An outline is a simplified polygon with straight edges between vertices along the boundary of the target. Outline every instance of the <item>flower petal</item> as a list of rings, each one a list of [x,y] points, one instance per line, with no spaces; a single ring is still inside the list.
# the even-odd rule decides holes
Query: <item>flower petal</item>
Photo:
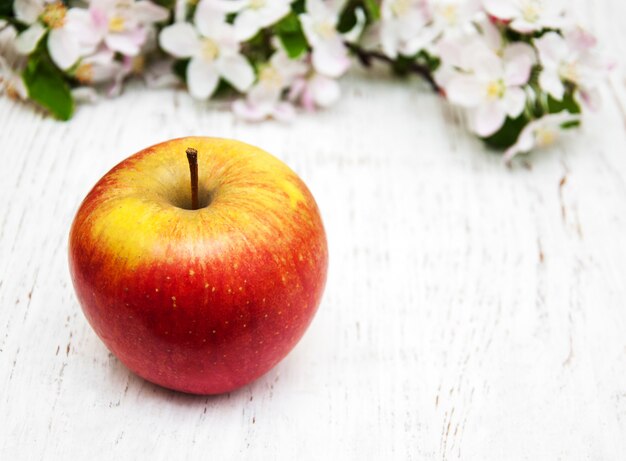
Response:
[[[291,103],[287,102],[281,102],[275,106],[272,114],[273,118],[282,122],[288,122],[292,120],[295,116],[295,108]]]
[[[54,62],[60,69],[65,70],[69,69],[80,57],[80,48],[76,38],[72,35],[70,31],[61,28],[51,30],[48,36],[48,49],[51,57]]]
[[[68,31],[75,37],[80,46],[80,52],[83,57],[94,52],[103,39],[108,29],[108,24],[103,28],[95,21],[99,20],[96,13],[80,8],[70,8],[66,15],[64,29]]]
[[[231,56],[226,56],[218,60],[216,64],[219,69],[219,73],[238,90],[242,92],[247,90],[251,86],[254,81],[255,75],[252,67],[245,57],[239,54],[235,54]]]
[[[27,24],[33,24],[44,11],[44,0],[15,0],[13,7],[14,12],[17,19]]]
[[[46,32],[46,28],[39,22],[34,22],[30,27],[19,34],[15,41],[15,48],[18,53],[25,55],[30,54],[36,47],[39,42]]]
[[[347,71],[350,65],[350,60],[348,56],[347,51],[340,39],[336,40],[323,42],[313,49],[312,56],[312,64],[316,71],[329,77],[338,77]]]
[[[334,104],[340,98],[340,88],[337,81],[322,75],[317,75],[310,79],[309,85],[315,104],[319,107],[325,108]]]
[[[569,53],[567,45],[564,39],[558,34],[554,32],[548,32],[538,39],[534,40],[534,44],[538,51],[540,60],[544,67],[556,67],[564,60],[565,60]]]
[[[219,79],[219,75],[215,64],[199,58],[192,58],[187,68],[187,83],[190,94],[197,99],[206,99],[213,94],[217,86]]]
[[[138,54],[146,40],[147,32],[145,28],[140,28],[136,29],[118,33],[110,33],[105,38],[105,42],[108,47],[113,50],[129,56],[134,56]]]
[[[483,0],[483,5],[488,14],[495,17],[499,19],[507,20],[511,19],[519,14],[519,10],[514,1],[508,0]]]
[[[496,103],[490,103],[477,107],[472,114],[472,119],[473,131],[481,137],[487,137],[498,131],[502,126],[506,118],[505,111]]]
[[[271,113],[271,107],[264,104],[256,105],[242,99],[234,102],[232,106],[232,109],[235,115],[241,119],[253,122],[258,122],[268,118]]]
[[[521,88],[513,87],[506,90],[502,103],[507,115],[511,117],[511,118],[515,118],[520,115],[523,111],[525,106],[526,100],[526,93]]]
[[[534,50],[528,45],[524,43],[514,43],[506,48],[504,52],[504,80],[507,85],[522,85],[528,82],[534,62],[535,58]]]
[[[478,105],[483,101],[484,95],[484,86],[474,78],[468,75],[458,75],[450,79],[445,89],[446,95],[448,99],[451,103],[465,107],[474,107]]]
[[[168,19],[170,15],[169,11],[165,8],[147,0],[141,0],[134,3],[132,12],[134,19],[143,24],[151,24],[164,21]]]
[[[246,9],[237,15],[234,24],[236,38],[241,41],[247,40],[253,37],[262,27],[259,15],[254,10]]]
[[[225,19],[225,12],[220,10],[220,4],[226,2],[218,2],[210,0],[201,0],[196,9],[194,16],[194,23],[200,33],[205,37],[214,37],[219,36],[219,31],[226,26]]]
[[[563,84],[556,70],[544,69],[539,76],[539,83],[542,89],[549,93],[552,97],[560,101],[563,97],[565,89]]]
[[[190,24],[185,22],[180,22],[164,28],[159,35],[159,43],[162,49],[174,56],[180,58],[185,58],[190,57],[198,53],[200,45],[198,35],[194,27]]]

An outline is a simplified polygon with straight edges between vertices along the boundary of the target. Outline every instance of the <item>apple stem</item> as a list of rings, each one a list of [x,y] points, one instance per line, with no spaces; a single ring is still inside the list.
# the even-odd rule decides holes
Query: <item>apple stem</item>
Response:
[[[193,148],[187,148],[186,152],[190,170],[191,190],[191,209],[196,211],[199,207],[198,198],[198,171],[197,154],[197,150]]]

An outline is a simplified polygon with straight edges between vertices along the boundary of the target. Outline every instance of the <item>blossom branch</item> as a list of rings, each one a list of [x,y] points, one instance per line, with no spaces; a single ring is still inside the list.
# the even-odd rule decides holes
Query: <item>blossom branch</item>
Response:
[[[383,62],[392,66],[397,62],[383,53],[376,51],[366,50],[353,43],[344,43],[348,48],[357,58],[362,65],[367,68],[371,67],[373,61],[378,61]],[[417,75],[424,79],[429,85],[434,92],[438,93],[442,90],[436,82],[434,78],[433,74],[428,66],[412,61],[407,66],[408,71]]]

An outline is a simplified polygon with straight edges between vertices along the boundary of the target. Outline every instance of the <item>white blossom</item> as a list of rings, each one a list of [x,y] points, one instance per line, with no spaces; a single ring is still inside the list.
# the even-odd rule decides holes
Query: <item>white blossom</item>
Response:
[[[326,108],[334,104],[340,98],[340,87],[336,80],[321,74],[314,72],[295,80],[288,95],[289,100],[300,103],[305,110],[309,111],[313,111],[317,108]]]
[[[246,120],[259,121],[270,117],[281,120],[290,119],[294,113],[293,106],[282,98],[284,92],[296,79],[307,72],[308,66],[301,60],[294,60],[289,58],[283,49],[279,48],[272,56],[267,64],[260,68],[256,84],[248,91],[246,99],[237,101],[232,105],[235,114]]]
[[[527,124],[521,132],[515,144],[508,148],[505,152],[503,159],[509,165],[513,157],[520,153],[526,153],[534,149],[547,147],[551,145],[560,137],[563,130],[563,125],[570,123],[580,121],[580,116],[565,111],[559,113],[546,115]]]
[[[423,29],[430,20],[428,5],[425,0],[383,0],[381,7],[380,32],[380,42],[383,52],[389,57],[394,59],[399,55],[411,56],[415,54],[422,48],[428,40],[423,36]]]
[[[94,51],[96,45],[90,23],[90,18],[87,10],[78,8],[67,8],[61,1],[39,0],[16,0],[14,4],[14,11],[17,19],[30,26],[16,38],[16,48],[19,53],[26,55],[32,52],[48,30],[47,46],[52,59],[59,68],[66,70],[76,63],[79,58]]]
[[[496,132],[503,124],[507,116],[514,118],[520,115],[524,109],[526,97],[523,85],[528,82],[533,64],[534,52],[530,46],[523,43],[515,43],[505,48],[502,57],[485,47],[482,52],[476,51],[473,57],[471,72],[461,72],[451,77],[444,88],[448,99],[453,103],[470,109],[472,128],[480,137],[486,137]]]
[[[563,0],[483,0],[483,5],[488,14],[502,21],[507,22],[510,28],[521,33],[530,33],[541,30],[545,28],[558,28],[564,26],[564,14],[567,3]]]
[[[137,56],[148,38],[150,27],[154,24],[168,19],[169,15],[168,10],[147,0],[91,0],[89,6],[89,12],[92,19],[92,26],[99,43],[104,42],[108,48],[127,56]]]
[[[337,31],[337,27],[341,3],[335,2],[325,2],[321,0],[306,0],[306,12],[299,16],[305,36],[312,48],[312,64],[316,71],[329,77],[339,77],[350,67],[350,60],[348,56],[348,51],[344,43],[344,37]]]
[[[159,37],[160,45],[165,51],[178,58],[191,58],[186,72],[187,82],[191,95],[198,99],[205,99],[212,95],[218,85],[219,79],[223,78],[240,91],[246,91],[252,84],[254,80],[254,72],[251,65],[244,56],[240,54],[240,45],[236,38],[233,26],[227,23],[224,14],[215,8],[211,1],[203,0],[197,6],[194,18],[194,25],[184,22],[176,23],[163,29]]]
[[[258,33],[262,29],[271,26],[288,14],[291,10],[290,6],[293,0],[214,0],[222,4],[218,8],[223,11],[234,12],[238,13],[233,24],[235,28],[235,32],[237,39],[243,41],[248,40]]]
[[[611,66],[595,51],[596,42],[594,37],[578,27],[567,31],[563,36],[554,32],[547,33],[534,41],[542,67],[539,79],[540,86],[554,98],[561,101],[565,92],[564,81],[576,85],[581,93],[583,100],[593,107],[597,105],[596,101],[598,98],[596,92],[597,86]]]
[[[21,76],[18,71],[8,64],[4,57],[0,56],[0,94],[4,94],[10,98],[17,99],[26,100],[28,96],[28,93]]]

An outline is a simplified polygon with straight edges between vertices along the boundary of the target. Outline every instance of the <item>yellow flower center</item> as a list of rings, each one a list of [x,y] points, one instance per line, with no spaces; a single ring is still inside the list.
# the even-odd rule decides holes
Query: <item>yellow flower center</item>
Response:
[[[411,4],[411,0],[396,0],[391,4],[390,9],[394,16],[398,17],[402,16],[407,13],[410,8]]]
[[[579,79],[579,72],[576,63],[562,63],[559,67],[559,74],[563,79],[573,83],[576,83]]]
[[[273,67],[269,66],[265,66],[260,70],[259,75],[259,80],[270,87],[279,88],[282,86],[283,81],[282,77],[278,71]]]
[[[77,68],[75,72],[75,77],[80,83],[84,84],[88,84],[92,82],[94,73],[93,69],[93,65],[90,63],[81,63]]]
[[[488,83],[486,90],[488,99],[501,99],[504,95],[506,90],[506,86],[502,80],[493,81]]]
[[[267,0],[250,0],[249,5],[250,8],[253,9],[259,9],[264,7],[265,5],[266,7]]]
[[[523,19],[528,22],[532,23],[536,22],[539,18],[542,11],[542,8],[539,0],[528,0],[523,2],[521,10],[522,15]]]
[[[203,38],[201,45],[201,51],[204,58],[208,61],[212,61],[218,57],[219,53],[219,48],[217,44],[212,40],[208,38]]]
[[[327,21],[316,24],[314,28],[317,34],[321,37],[325,39],[329,39],[333,37],[336,33],[335,28],[331,22]]]
[[[546,128],[539,128],[535,133],[535,142],[538,147],[545,147],[553,144],[556,140],[558,136],[557,132],[554,130]]]
[[[109,21],[108,28],[110,32],[120,32],[124,31],[125,27],[125,22],[124,18],[118,15],[116,15],[109,19]]]
[[[62,2],[58,1],[53,3],[47,4],[41,16],[42,22],[52,29],[60,28],[64,25],[65,21],[65,17],[67,12],[67,8]]]
[[[457,5],[453,4],[449,4],[440,8],[440,13],[444,20],[450,25],[456,25],[458,21],[458,9]]]

